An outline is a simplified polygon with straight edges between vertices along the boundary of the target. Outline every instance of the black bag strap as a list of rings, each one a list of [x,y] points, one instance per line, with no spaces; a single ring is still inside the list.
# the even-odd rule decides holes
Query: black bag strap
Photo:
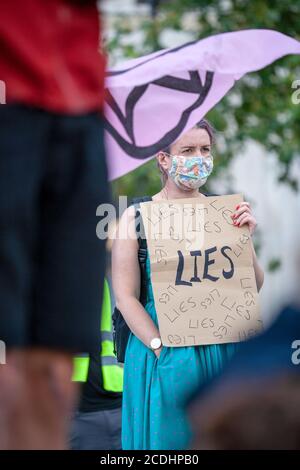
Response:
[[[151,201],[153,197],[149,196],[145,196],[141,197],[137,197],[132,199],[131,204],[134,205],[136,211],[135,213],[136,227],[136,231],[142,235],[138,237],[139,249],[140,251],[141,249],[141,253],[143,256],[146,249],[147,251],[147,244],[144,230],[143,223],[139,208],[140,208],[140,203],[145,202]]]
[[[147,294],[146,277],[145,273],[146,269],[147,249],[147,243],[145,235],[143,223],[139,208],[140,208],[140,203],[149,201],[153,200],[151,196],[144,196],[142,197],[137,197],[132,199],[131,203],[135,208],[135,212],[136,230],[140,235],[138,238],[138,243],[139,247],[138,252],[138,258],[141,271],[141,282],[140,297],[140,301],[143,305],[146,301]]]

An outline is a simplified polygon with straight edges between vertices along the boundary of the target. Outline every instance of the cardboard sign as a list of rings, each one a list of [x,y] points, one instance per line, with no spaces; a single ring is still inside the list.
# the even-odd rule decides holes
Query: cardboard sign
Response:
[[[244,199],[241,194],[227,196],[205,197],[145,202],[141,204],[141,213],[150,256],[152,284],[161,337],[163,345],[176,347],[195,345],[239,342],[259,333],[263,327],[258,308],[258,297],[252,258],[251,241],[248,226],[235,227],[231,218],[236,206]]]

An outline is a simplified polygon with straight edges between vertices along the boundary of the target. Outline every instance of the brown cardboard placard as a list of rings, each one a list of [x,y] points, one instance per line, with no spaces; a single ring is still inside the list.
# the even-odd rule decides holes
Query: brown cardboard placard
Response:
[[[261,332],[263,326],[258,305],[258,297],[250,243],[251,241],[248,226],[235,227],[231,218],[236,206],[244,199],[240,193],[232,195],[153,201],[141,203],[141,212],[151,264],[151,277],[159,328],[163,345],[176,347],[183,346],[237,342],[242,341]]]

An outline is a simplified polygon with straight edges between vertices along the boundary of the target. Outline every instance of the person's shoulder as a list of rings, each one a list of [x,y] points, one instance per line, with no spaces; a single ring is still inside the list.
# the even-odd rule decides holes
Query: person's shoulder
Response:
[[[122,224],[127,222],[133,218],[135,218],[136,212],[136,210],[134,204],[130,204],[123,212],[121,215],[119,219],[119,223],[123,223]]]
[[[120,217],[119,222],[119,226],[125,226],[132,222],[132,220],[136,218],[139,206],[139,204],[143,202],[147,202],[152,200],[152,196],[139,196],[131,199],[128,206],[124,211]]]
[[[136,223],[135,218],[135,210],[134,206],[128,206],[120,216],[117,225],[116,234],[115,238],[113,242],[113,248],[115,251],[116,247],[124,247],[121,250],[127,249],[131,244],[135,246],[137,242],[137,239],[135,227]]]

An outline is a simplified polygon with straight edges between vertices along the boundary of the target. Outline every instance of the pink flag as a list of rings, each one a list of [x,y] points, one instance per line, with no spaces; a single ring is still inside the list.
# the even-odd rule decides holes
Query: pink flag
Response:
[[[286,54],[300,54],[300,42],[279,32],[268,30],[257,30],[253,29],[220,34],[174,48],[162,50],[140,58],[130,60],[117,68],[108,71],[106,84],[107,88],[107,97],[105,109],[106,142],[108,153],[109,178],[113,180],[136,168],[150,159],[160,150],[165,148],[178,139],[181,134],[195,125],[228,91],[244,74],[261,69]]]

